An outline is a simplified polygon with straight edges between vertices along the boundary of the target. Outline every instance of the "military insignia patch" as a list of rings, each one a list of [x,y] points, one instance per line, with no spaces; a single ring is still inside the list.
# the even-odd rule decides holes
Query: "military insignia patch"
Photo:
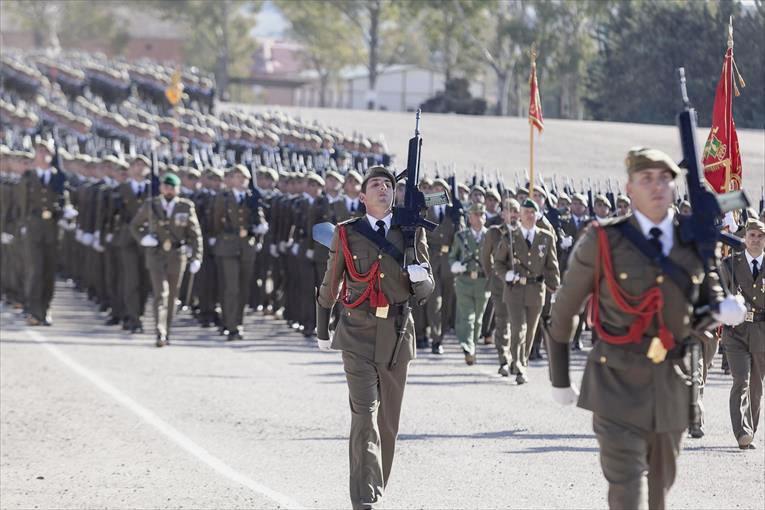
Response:
[[[543,244],[538,246],[539,253],[539,257],[543,259],[546,253],[546,248],[547,248],[545,244]]]
[[[174,221],[175,225],[181,227],[185,227],[188,223],[189,217],[189,213],[178,213],[174,215]]]

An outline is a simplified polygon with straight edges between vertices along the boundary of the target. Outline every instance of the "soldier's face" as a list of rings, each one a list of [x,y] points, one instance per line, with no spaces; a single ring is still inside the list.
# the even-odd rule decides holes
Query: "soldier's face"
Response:
[[[361,190],[361,184],[356,179],[348,177],[350,178],[346,178],[343,188],[345,193],[352,198],[357,197]]]
[[[617,213],[619,216],[623,216],[627,214],[629,211],[629,207],[627,204],[621,203],[617,205]]]
[[[177,192],[177,188],[169,184],[161,183],[160,190],[162,194],[166,200],[172,200],[176,196]]]
[[[321,192],[322,188],[317,182],[313,181],[309,181],[306,186],[306,191],[311,197],[315,198],[319,196]]]
[[[232,186],[233,187],[240,190],[245,188],[247,184],[247,178],[239,172],[234,172],[231,178]]]
[[[498,205],[498,201],[492,196],[486,198],[486,207],[488,211],[494,213],[496,210]]]
[[[485,224],[485,215],[482,213],[469,213],[469,219],[470,225],[472,229],[477,231],[483,228]]]
[[[507,208],[509,209],[504,209],[501,213],[502,218],[505,224],[508,224],[513,226],[517,225],[517,223],[520,217],[520,210],[516,208]]]
[[[533,208],[527,207],[521,207],[521,220],[525,228],[529,228],[536,223],[536,212]]]
[[[586,206],[580,202],[576,201],[571,203],[571,210],[573,214],[579,217],[583,216],[584,215],[586,210]]]
[[[370,213],[381,213],[391,208],[394,196],[394,192],[390,180],[384,177],[373,177],[367,181],[365,190],[360,196],[362,201]]]
[[[541,209],[544,206],[545,202],[545,198],[543,194],[538,191],[535,190],[533,194],[533,199]]]
[[[609,217],[610,213],[610,208],[606,205],[601,202],[597,202],[599,203],[594,204],[594,211],[597,216],[601,218]]]
[[[627,195],[631,198],[633,207],[637,210],[649,217],[663,218],[672,203],[675,192],[675,182],[671,172],[665,169],[655,168],[650,168],[642,171],[632,173],[626,186]]]
[[[52,155],[45,148],[39,147],[35,149],[35,166],[41,168],[45,168],[49,167],[52,160]]]
[[[475,204],[478,203],[484,203],[485,201],[485,197],[482,193],[478,192],[475,192],[470,195],[470,199],[471,203]]]
[[[745,236],[744,241],[746,248],[750,255],[757,257],[762,254],[765,247],[765,233],[755,230],[748,230]]]

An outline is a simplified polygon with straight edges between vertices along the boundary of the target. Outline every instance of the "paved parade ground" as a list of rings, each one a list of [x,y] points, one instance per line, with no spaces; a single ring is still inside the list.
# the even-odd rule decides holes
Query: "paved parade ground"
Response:
[[[346,387],[339,353],[323,353],[279,321],[250,313],[243,341],[225,342],[211,330],[200,329],[187,314],[181,314],[170,347],[156,350],[152,334],[130,336],[101,325],[105,317],[64,282],[59,282],[53,308],[54,327],[27,328],[17,312],[4,308],[0,333],[1,508],[347,508],[349,416]],[[606,484],[600,472],[590,413],[576,408],[561,408],[551,400],[546,363],[532,362],[529,384],[522,386],[497,376],[494,349],[481,346],[476,367],[467,367],[453,336],[447,338],[447,354],[439,358],[424,352],[412,363],[405,398],[396,460],[384,502],[386,508],[605,508]],[[765,444],[760,433],[755,439],[756,451],[740,452],[730,430],[727,400],[731,379],[720,372],[718,355],[706,390],[707,434],[702,440],[686,440],[679,461],[679,474],[668,501],[670,509],[764,508]],[[585,355],[573,354],[574,380],[580,379]]]

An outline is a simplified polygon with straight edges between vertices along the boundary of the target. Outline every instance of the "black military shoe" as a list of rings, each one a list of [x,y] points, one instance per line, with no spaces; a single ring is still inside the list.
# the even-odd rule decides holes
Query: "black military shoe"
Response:
[[[519,386],[528,382],[528,380],[524,374],[519,373],[516,377],[516,382]]]
[[[439,341],[439,343],[433,343],[431,347],[431,350],[432,354],[440,355],[444,355],[444,350],[442,345]]]
[[[112,316],[111,316],[105,321],[105,325],[110,326],[118,325],[121,322],[119,318]]]
[[[156,341],[155,343],[156,347],[160,348],[167,344],[167,339],[166,335],[165,335],[158,333],[156,337]]]
[[[427,337],[421,337],[423,338],[418,338],[416,341],[416,348],[419,349],[424,349],[428,347],[428,341]]]
[[[504,364],[498,369],[498,374],[502,376],[503,377],[509,377],[510,373],[510,368],[508,364]]]
[[[130,330],[132,334],[141,333],[145,332],[144,331],[142,324],[140,321],[134,322],[131,326]]]

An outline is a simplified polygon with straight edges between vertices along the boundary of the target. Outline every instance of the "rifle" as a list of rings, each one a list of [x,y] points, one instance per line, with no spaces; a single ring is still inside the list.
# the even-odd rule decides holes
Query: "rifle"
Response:
[[[455,226],[459,226],[464,215],[464,207],[461,201],[458,197],[458,188],[456,182],[456,174],[454,171],[448,179],[450,184],[452,199],[452,204],[447,209],[447,211],[455,225]]]
[[[406,178],[406,183],[403,206],[394,206],[393,211],[392,225],[397,225],[403,234],[404,242],[404,259],[401,267],[405,268],[412,263],[419,263],[416,251],[416,237],[417,229],[422,227],[432,232],[438,225],[424,218],[423,214],[428,207],[435,205],[441,205],[450,203],[445,192],[425,195],[418,189],[422,142],[419,129],[421,112],[418,108],[416,115],[415,135],[408,142],[407,168],[396,176],[396,181]],[[406,325],[411,314],[413,304],[411,296],[405,307],[401,327],[392,358],[389,364],[389,369],[393,369],[397,365],[397,360],[406,331]]]
[[[702,168],[699,161],[696,138],[697,118],[695,110],[690,105],[687,93],[684,67],[679,67],[678,72],[681,95],[684,109],[677,115],[677,123],[680,133],[683,161],[680,165],[686,168],[686,183],[688,196],[692,209],[691,215],[684,221],[680,223],[680,238],[683,243],[692,245],[702,262],[706,275],[715,270],[718,263],[717,244],[721,241],[733,247],[741,246],[741,242],[737,237],[720,231],[718,226],[721,218],[727,211],[748,207],[748,200],[743,191],[734,191],[715,196],[702,182]],[[700,368],[701,350],[701,343],[692,335],[686,342],[686,347],[690,352],[692,363],[690,379],[691,400],[689,412],[689,432],[693,435],[701,434],[701,411],[699,401],[701,378]],[[710,317],[713,311],[708,304],[694,310],[695,321],[693,325],[693,330],[704,332],[713,326],[714,320]]]

